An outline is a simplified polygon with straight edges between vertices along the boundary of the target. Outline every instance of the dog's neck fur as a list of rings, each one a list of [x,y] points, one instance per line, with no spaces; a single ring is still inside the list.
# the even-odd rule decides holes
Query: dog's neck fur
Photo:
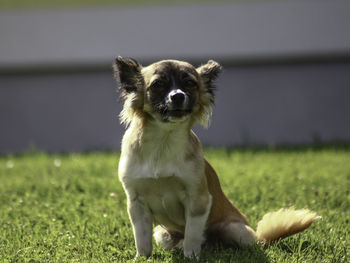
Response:
[[[191,124],[189,119],[175,122],[162,122],[152,119],[148,119],[134,118],[127,130],[125,138],[123,140],[128,140],[123,145],[127,144],[130,147],[135,151],[144,156],[153,156],[166,155],[172,152],[176,151],[180,154],[184,153],[188,146],[191,134]]]

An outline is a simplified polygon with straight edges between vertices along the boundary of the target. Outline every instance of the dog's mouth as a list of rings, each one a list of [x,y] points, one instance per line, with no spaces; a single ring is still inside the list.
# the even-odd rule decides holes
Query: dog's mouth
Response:
[[[173,118],[181,118],[187,115],[191,114],[192,111],[189,109],[173,109],[171,110],[167,110],[166,115]]]
[[[174,107],[170,105],[167,105],[161,104],[156,106],[158,106],[159,107],[155,107],[155,111],[159,113],[162,117],[163,122],[164,121],[168,121],[172,119],[172,120],[181,119],[191,114],[193,110],[192,107]]]

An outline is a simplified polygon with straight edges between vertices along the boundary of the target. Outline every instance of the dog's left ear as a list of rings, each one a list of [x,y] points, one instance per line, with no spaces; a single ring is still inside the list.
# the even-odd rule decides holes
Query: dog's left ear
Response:
[[[213,60],[209,60],[206,64],[201,66],[197,68],[197,72],[198,72],[207,91],[208,92],[212,95],[214,95],[214,91],[215,87],[214,88],[213,82],[218,76],[219,74],[222,70],[222,66],[217,62]]]
[[[209,60],[207,63],[201,66],[196,69],[201,79],[202,85],[201,91],[199,97],[199,102],[200,108],[198,116],[196,119],[202,126],[206,128],[209,126],[211,117],[212,110],[212,106],[214,103],[214,81],[222,70],[222,68],[220,64],[213,60]]]

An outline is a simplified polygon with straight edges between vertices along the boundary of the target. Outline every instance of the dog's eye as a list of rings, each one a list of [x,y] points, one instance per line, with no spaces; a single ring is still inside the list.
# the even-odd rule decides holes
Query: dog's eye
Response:
[[[184,86],[189,87],[193,87],[197,85],[195,81],[190,79],[184,81]]]
[[[162,81],[158,79],[157,79],[153,81],[150,86],[152,90],[153,89],[161,89],[165,87],[165,83]]]

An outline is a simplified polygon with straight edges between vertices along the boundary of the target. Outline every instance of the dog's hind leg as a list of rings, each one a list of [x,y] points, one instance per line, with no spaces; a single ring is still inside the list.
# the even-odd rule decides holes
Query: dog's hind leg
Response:
[[[167,230],[161,226],[159,225],[155,227],[154,232],[154,237],[157,245],[162,247],[162,248],[170,250],[171,249],[178,248],[182,248],[183,238],[179,233],[172,233]]]
[[[216,224],[214,230],[215,235],[218,235],[218,238],[226,244],[229,245],[237,245],[242,248],[246,248],[251,246],[255,244],[257,239],[256,234],[253,229],[249,226],[241,222],[223,222]]]

